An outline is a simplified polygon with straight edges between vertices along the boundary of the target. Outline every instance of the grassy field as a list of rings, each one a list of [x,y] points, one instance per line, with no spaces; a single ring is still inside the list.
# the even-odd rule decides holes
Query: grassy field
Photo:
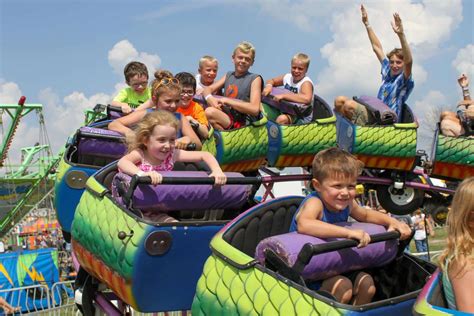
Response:
[[[441,226],[443,227],[436,227],[434,236],[430,235],[428,239],[429,246],[429,250],[430,252],[434,252],[439,251],[443,249],[446,243],[446,226]],[[415,243],[413,240],[410,245],[410,250],[412,253],[416,253]],[[437,263],[437,254],[434,254],[434,256],[431,256],[433,262]]]

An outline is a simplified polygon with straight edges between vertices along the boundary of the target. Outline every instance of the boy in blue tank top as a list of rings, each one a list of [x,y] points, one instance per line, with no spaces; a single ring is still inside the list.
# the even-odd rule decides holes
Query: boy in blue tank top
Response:
[[[370,235],[362,230],[356,230],[338,226],[332,224],[347,221],[349,216],[360,222],[374,223],[388,227],[389,231],[396,230],[400,232],[402,240],[408,238],[411,234],[410,228],[405,224],[385,214],[359,206],[355,201],[357,178],[363,169],[363,163],[350,154],[338,148],[330,148],[317,153],[312,163],[313,175],[312,183],[316,191],[307,196],[296,212],[289,231],[298,231],[298,233],[310,235],[320,238],[345,238],[359,240],[359,247],[365,247],[370,241]],[[329,278],[323,281],[319,290],[329,292],[340,302],[346,304],[360,305],[370,303],[375,293],[375,287],[372,277],[364,272],[359,272],[348,277],[340,275]]]

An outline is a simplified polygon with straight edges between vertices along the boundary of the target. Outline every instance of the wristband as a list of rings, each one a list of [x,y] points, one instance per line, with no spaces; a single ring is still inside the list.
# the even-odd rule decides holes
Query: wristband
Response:
[[[270,86],[272,87],[274,86],[270,83],[267,83],[266,86]]]
[[[213,94],[210,94],[206,96],[203,98],[207,101],[212,95]]]
[[[138,171],[135,175],[139,177],[140,177],[144,176],[144,172],[140,170],[141,171]]]
[[[370,24],[367,24],[365,25],[367,29],[371,27]]]
[[[469,87],[462,87],[462,90],[465,91],[469,91]]]

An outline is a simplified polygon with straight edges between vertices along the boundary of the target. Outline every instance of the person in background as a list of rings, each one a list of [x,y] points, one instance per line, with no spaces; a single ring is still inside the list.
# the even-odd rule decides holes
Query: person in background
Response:
[[[195,95],[201,95],[205,87],[207,87],[213,84],[218,72],[218,61],[214,56],[204,55],[199,61],[198,73],[195,77],[196,81],[196,90]],[[220,91],[216,94],[220,95]]]

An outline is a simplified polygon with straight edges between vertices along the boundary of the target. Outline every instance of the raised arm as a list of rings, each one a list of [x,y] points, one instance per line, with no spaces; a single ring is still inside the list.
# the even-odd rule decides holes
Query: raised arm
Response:
[[[468,77],[464,74],[463,74],[458,78],[458,82],[462,90],[463,98],[463,100],[471,100],[470,94],[469,91],[469,81]]]
[[[367,11],[363,5],[361,5],[361,9],[362,21],[366,28],[370,42],[371,42],[372,48],[377,57],[380,62],[382,62],[385,57],[381,43],[372,28],[369,23]]]
[[[404,67],[404,74],[405,80],[409,78],[411,74],[413,61],[411,51],[405,36],[403,28],[402,21],[398,13],[393,14],[394,20],[391,24],[394,31],[398,35],[403,53]]]

